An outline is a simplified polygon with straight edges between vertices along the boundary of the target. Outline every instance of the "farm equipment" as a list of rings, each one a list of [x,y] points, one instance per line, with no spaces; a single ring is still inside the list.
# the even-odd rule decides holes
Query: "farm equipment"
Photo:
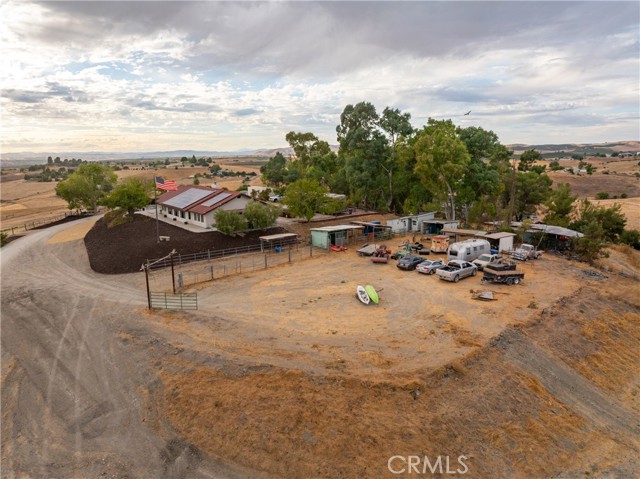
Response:
[[[374,263],[384,264],[388,263],[391,254],[391,250],[387,249],[386,245],[383,245],[377,248],[372,256],[371,261]]]

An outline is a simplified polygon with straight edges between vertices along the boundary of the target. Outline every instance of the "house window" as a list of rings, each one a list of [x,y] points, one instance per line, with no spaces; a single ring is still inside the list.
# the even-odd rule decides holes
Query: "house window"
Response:
[[[191,214],[192,213],[188,212],[188,219],[191,220]]]

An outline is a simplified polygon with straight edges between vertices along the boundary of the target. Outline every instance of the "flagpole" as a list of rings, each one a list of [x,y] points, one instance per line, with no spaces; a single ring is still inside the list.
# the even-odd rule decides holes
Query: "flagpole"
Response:
[[[156,223],[157,243],[161,242],[160,241],[159,228],[159,216],[158,212],[157,193],[157,186],[155,183],[155,177],[154,179],[154,198],[156,214]]]

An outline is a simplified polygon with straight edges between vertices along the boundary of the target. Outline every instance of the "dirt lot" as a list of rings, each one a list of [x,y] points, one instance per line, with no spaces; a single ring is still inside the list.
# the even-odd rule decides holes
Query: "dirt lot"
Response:
[[[619,248],[603,263],[611,272],[606,276],[584,274],[590,267],[551,256],[523,265],[526,280],[519,286],[492,286],[499,300],[487,303],[471,300],[469,290],[480,287],[478,276],[453,284],[386,265],[374,265],[351,250],[219,280],[199,287],[198,312],[146,312],[143,274],[101,276],[90,270],[79,225],[62,225],[50,231],[37,232],[7,246],[2,255],[2,462],[4,477],[123,477],[202,478],[218,477],[391,478],[417,475],[391,475],[386,464],[392,455],[467,458],[469,477],[516,478],[637,477],[640,472],[640,374],[637,361],[640,336],[640,306],[637,280],[613,273],[622,264],[629,264],[638,275],[638,252]],[[381,305],[364,307],[353,295],[357,283],[371,283],[380,290]]]
[[[477,277],[454,284],[372,263],[349,252],[272,270],[224,279],[198,291],[201,308],[215,305],[216,319],[194,318],[181,314],[164,314],[154,318],[184,350],[190,350],[198,359],[164,358],[160,374],[166,387],[163,400],[170,422],[191,442],[209,453],[225,457],[241,457],[253,468],[268,471],[278,477],[389,477],[385,460],[394,454],[435,455],[463,451],[470,457],[475,477],[550,477],[559,472],[590,470],[601,475],[605,471],[640,472],[633,456],[638,447],[638,395],[640,388],[637,366],[640,319],[637,303],[629,303],[636,282],[586,278],[584,266],[553,257],[525,264],[526,282],[519,287],[493,286],[499,300],[488,304],[470,299],[469,289],[481,287]],[[353,295],[356,284],[370,282],[382,291],[380,306],[362,306]],[[201,364],[215,350],[215,365]],[[623,379],[631,367],[633,380]]]

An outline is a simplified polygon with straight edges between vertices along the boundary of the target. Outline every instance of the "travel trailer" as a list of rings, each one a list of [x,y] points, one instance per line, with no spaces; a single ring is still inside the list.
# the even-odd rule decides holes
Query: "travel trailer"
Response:
[[[449,246],[447,253],[448,260],[458,260],[471,262],[483,254],[490,253],[490,244],[487,240],[479,239],[471,239],[454,243]]]

